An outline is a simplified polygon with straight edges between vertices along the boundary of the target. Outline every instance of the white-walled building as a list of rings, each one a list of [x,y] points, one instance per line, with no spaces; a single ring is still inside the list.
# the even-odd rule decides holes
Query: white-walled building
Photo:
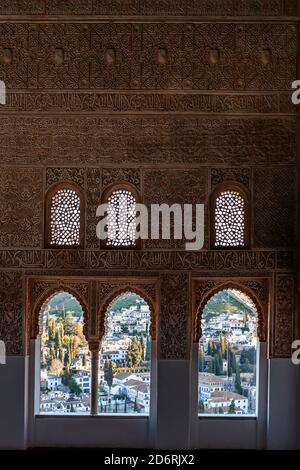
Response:
[[[224,390],[224,381],[219,377],[213,374],[205,373],[201,373],[200,371],[199,376],[199,397],[204,403],[211,397],[212,393],[222,391]]]
[[[235,407],[235,414],[248,414],[248,398],[233,392],[224,391],[220,392],[217,391],[212,393],[210,398],[207,401],[206,405],[208,409],[215,410],[216,413],[218,413],[218,409],[223,409],[227,413],[230,406],[233,400]]]
[[[46,386],[48,390],[55,390],[59,387],[58,386],[62,385],[62,377],[54,374],[48,374],[46,380]]]
[[[78,385],[80,386],[82,393],[90,393],[91,385],[91,381],[90,372],[88,371],[78,371],[73,377],[73,378]]]

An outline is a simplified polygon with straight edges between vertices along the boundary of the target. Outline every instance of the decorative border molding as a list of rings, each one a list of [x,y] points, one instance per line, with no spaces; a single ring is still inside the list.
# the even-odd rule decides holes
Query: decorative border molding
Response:
[[[162,113],[175,114],[179,113],[190,114],[224,113],[235,114],[288,114],[295,115],[298,111],[291,101],[291,92],[281,93],[266,93],[258,95],[254,93],[232,94],[223,94],[221,90],[217,94],[201,93],[192,93],[187,90],[183,93],[133,91],[129,93],[121,92],[85,92],[81,91],[43,92],[38,91],[23,92],[9,89],[7,93],[7,102],[5,107],[0,107],[0,114],[11,114],[23,112],[32,115],[36,114],[55,115],[63,113],[94,114],[101,114],[106,113],[111,114],[126,113],[151,114]]]
[[[47,16],[64,15],[82,16],[91,15],[100,15],[110,17],[116,15],[120,17],[128,15],[134,17],[142,16],[181,17],[191,16],[192,17],[212,17],[221,16],[228,17],[245,16],[254,17],[259,15],[275,17],[297,15],[297,2],[294,0],[271,0],[267,2],[263,0],[256,1],[254,5],[252,1],[227,0],[223,2],[217,0],[213,1],[204,0],[199,4],[199,0],[125,0],[70,0],[67,2],[61,2],[57,0],[28,0],[24,3],[17,0],[2,0],[0,10],[0,14],[6,17],[9,15],[28,15],[32,21],[32,15],[38,15],[37,19],[43,19]]]
[[[200,272],[215,271],[224,271],[236,273],[246,271],[268,271],[293,269],[292,260],[293,256],[292,252],[271,250],[248,250],[222,251],[216,250],[210,251],[204,250],[196,252],[161,250],[144,251],[122,250],[75,250],[71,249],[65,250],[0,250],[0,269],[49,270],[85,270],[121,270],[128,269],[141,271],[146,270],[195,270]]]

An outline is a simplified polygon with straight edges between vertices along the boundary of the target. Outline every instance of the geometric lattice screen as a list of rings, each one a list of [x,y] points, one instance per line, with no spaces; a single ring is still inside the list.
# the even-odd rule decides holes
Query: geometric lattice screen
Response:
[[[69,246],[75,245],[80,245],[80,198],[74,190],[70,189],[61,189],[54,194],[51,199],[50,228],[50,245]]]
[[[107,238],[106,245],[114,247],[128,247],[137,245],[135,236],[136,230],[136,202],[135,198],[130,191],[124,189],[120,189],[114,191],[109,197],[107,203],[108,203],[107,212]]]
[[[219,196],[216,198],[215,213],[215,246],[224,247],[236,247],[245,245],[245,203],[244,199],[239,192],[232,190],[221,191]]]

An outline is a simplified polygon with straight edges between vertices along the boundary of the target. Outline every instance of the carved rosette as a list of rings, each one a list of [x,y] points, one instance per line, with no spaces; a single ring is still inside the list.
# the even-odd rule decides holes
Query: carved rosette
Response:
[[[252,301],[257,311],[258,319],[258,336],[261,342],[265,342],[267,338],[268,310],[268,298],[269,286],[268,279],[264,278],[237,278],[236,280],[223,278],[212,278],[210,279],[194,279],[192,283],[192,291],[193,333],[193,341],[198,343],[202,334],[201,325],[201,318],[203,310],[212,296],[221,291],[227,289],[236,289],[246,294]]]

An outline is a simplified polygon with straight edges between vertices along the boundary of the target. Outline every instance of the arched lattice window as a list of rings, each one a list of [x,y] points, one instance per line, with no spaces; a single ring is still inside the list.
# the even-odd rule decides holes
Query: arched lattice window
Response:
[[[198,381],[198,410],[199,414],[224,416],[225,415],[243,416],[256,415],[258,402],[258,393],[257,364],[258,356],[257,309],[251,299],[241,291],[234,289],[224,289],[211,297],[202,311],[201,322],[202,335],[199,344]]]
[[[68,184],[62,184],[50,190],[47,196],[46,211],[46,245],[50,247],[77,247],[82,245],[83,231],[82,223],[83,219],[82,214],[82,199],[81,192],[75,186]]]
[[[248,198],[245,192],[236,186],[232,185],[233,186],[227,186],[215,192],[212,199],[212,232],[213,246],[221,248],[236,248],[247,247],[249,243],[249,237],[248,233],[249,227],[249,217]]]
[[[107,237],[105,241],[103,241],[105,247],[114,248],[138,248],[140,245],[140,241],[136,239],[136,205],[139,201],[139,197],[135,189],[128,185],[116,185],[106,192],[103,199],[103,202],[107,203],[107,225],[106,229],[107,233]]]

